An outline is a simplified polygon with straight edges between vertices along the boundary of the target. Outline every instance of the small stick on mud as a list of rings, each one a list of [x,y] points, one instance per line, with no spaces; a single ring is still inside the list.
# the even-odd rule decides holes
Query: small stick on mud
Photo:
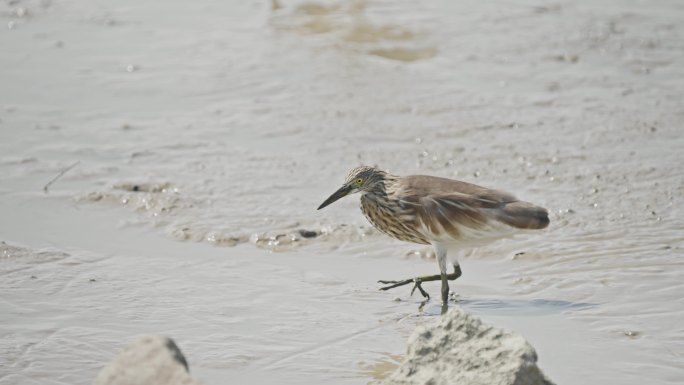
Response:
[[[45,193],[48,193],[49,186],[53,184],[55,182],[65,174],[80,163],[80,161],[78,161],[73,164],[69,166],[64,169],[57,175],[45,185],[43,189]]]

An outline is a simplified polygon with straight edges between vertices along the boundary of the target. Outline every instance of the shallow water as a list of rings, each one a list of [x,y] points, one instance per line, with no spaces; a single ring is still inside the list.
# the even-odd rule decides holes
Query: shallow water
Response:
[[[189,359],[194,374],[212,384],[229,377],[261,383],[278,376],[280,383],[367,383],[396,362],[414,325],[439,314],[439,305],[408,296],[409,288],[378,293],[375,280],[402,278],[437,270],[425,249],[387,239],[370,228],[358,211],[356,198],[347,198],[322,211],[314,210],[342,181],[350,167],[374,163],[399,174],[423,173],[456,178],[509,191],[552,210],[550,229],[466,253],[462,259],[464,275],[454,286],[464,307],[487,321],[522,332],[539,351],[541,367],[558,383],[680,383],[684,377],[684,274],[683,165],[684,8],[678,1],[620,1],[543,3],[364,1],[330,2],[140,2],[22,1],[1,4],[0,15],[6,26],[0,33],[0,239],[6,242],[1,260],[0,383],[90,383],[98,369],[139,333],[163,333],[174,337]],[[43,186],[67,166],[80,163],[42,193]]]

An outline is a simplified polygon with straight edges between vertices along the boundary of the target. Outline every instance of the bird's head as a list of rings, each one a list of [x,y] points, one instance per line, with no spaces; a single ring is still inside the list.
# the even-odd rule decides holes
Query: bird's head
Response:
[[[387,175],[387,173],[374,167],[363,166],[352,169],[349,173],[344,184],[318,207],[318,211],[345,196],[358,192],[368,192],[380,186]]]

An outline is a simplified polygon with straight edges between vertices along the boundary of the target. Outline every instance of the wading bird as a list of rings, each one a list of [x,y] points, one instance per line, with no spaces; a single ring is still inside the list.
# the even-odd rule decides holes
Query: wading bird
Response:
[[[352,193],[361,192],[361,210],[368,220],[380,231],[399,240],[433,246],[441,274],[418,277],[397,281],[378,281],[388,285],[380,289],[385,290],[413,283],[412,294],[416,288],[429,300],[429,294],[421,287],[421,282],[441,280],[442,303],[446,306],[449,292],[448,280],[454,280],[461,276],[461,269],[457,261],[453,262],[454,272],[447,274],[447,253],[463,247],[477,247],[499,239],[509,237],[522,230],[534,230],[546,228],[549,224],[548,211],[544,208],[519,200],[508,193],[460,181],[425,175],[397,176],[373,167],[363,166],[351,170],[344,184],[318,207],[319,210]]]

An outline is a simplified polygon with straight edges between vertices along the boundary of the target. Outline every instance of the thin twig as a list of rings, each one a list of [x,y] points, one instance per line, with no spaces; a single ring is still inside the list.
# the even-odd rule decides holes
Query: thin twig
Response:
[[[78,161],[64,169],[57,175],[45,185],[43,189],[45,193],[48,193],[48,189],[50,185],[51,185],[55,182],[65,174],[80,163],[80,161]]]

